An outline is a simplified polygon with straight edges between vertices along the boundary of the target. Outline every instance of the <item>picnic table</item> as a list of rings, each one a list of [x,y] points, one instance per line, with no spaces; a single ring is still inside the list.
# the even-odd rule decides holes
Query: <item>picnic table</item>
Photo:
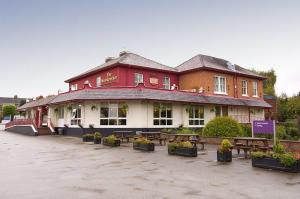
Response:
[[[251,151],[255,151],[259,150],[266,151],[270,149],[270,147],[266,138],[262,138],[244,137],[238,137],[234,138],[233,148],[237,150],[238,154],[240,154],[240,149],[244,150],[245,159],[246,158],[248,157],[248,152]]]
[[[143,137],[147,138],[147,139],[152,141],[154,140],[158,140],[160,144],[161,146],[163,141],[165,146],[166,142],[166,138],[167,139],[162,132],[140,132],[139,134]]]
[[[132,139],[135,135],[135,132],[133,131],[114,131],[113,134],[114,135],[123,142],[124,138],[127,142],[127,144],[130,140],[131,137]]]
[[[188,141],[195,145],[196,146],[197,144],[201,144],[202,145],[201,150],[204,150],[204,146],[206,142],[203,139],[202,141],[200,135],[196,134],[175,134],[174,136],[173,134],[173,139],[170,140],[170,142],[173,142],[178,141],[176,142]]]

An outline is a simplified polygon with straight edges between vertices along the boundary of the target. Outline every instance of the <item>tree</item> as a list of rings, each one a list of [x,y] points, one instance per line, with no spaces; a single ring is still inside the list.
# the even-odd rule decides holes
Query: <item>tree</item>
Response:
[[[263,83],[264,93],[265,94],[269,95],[276,96],[275,87],[276,82],[277,78],[276,74],[274,69],[273,69],[266,71],[257,71],[253,69],[252,71],[261,76],[263,76],[267,78]]]
[[[3,116],[11,116],[12,119],[17,112],[16,109],[16,106],[14,105],[5,105],[3,108]]]

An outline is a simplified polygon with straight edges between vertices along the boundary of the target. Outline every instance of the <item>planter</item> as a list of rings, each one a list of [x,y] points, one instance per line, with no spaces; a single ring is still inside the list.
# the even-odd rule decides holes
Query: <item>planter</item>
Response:
[[[217,161],[220,162],[232,162],[232,151],[225,151],[223,152],[217,151]]]
[[[133,149],[137,150],[148,151],[154,151],[155,149],[154,143],[145,144],[136,142],[133,142]]]
[[[92,137],[82,137],[82,141],[85,142],[93,142],[94,140],[94,138]]]
[[[94,139],[94,144],[101,144],[101,138],[99,139]]]
[[[116,147],[120,146],[121,141],[118,139],[116,139],[114,143],[110,143],[106,141],[108,140],[105,138],[103,138],[103,145],[107,146]]]
[[[188,157],[197,157],[197,147],[189,148],[177,147],[173,150],[168,149],[168,154],[171,155],[176,155]]]
[[[252,165],[253,167],[257,167],[261,168],[277,170],[282,171],[296,173],[300,172],[300,160],[298,160],[296,164],[292,166],[286,166],[281,163],[279,159],[277,159],[269,157],[264,157],[262,158],[252,158]]]

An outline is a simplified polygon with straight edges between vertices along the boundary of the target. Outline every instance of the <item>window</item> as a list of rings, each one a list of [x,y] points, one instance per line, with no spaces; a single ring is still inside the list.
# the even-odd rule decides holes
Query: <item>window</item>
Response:
[[[246,80],[242,80],[242,96],[248,96],[248,82]]]
[[[96,78],[96,87],[101,87],[101,77],[100,76]]]
[[[202,106],[192,106],[189,111],[189,125],[192,126],[203,126],[204,124],[204,107]]]
[[[172,106],[171,104],[159,103],[154,103],[153,112],[153,125],[158,126],[169,126],[173,124],[172,113]]]
[[[254,97],[258,97],[258,85],[257,81],[253,81],[253,95]]]
[[[72,107],[71,118],[71,125],[77,125],[81,124],[81,105],[77,105],[79,106],[74,106]]]
[[[143,74],[137,73],[135,73],[135,81],[134,79],[135,83],[136,84],[143,83]]]
[[[72,86],[71,84],[71,91],[73,91],[77,90],[77,84],[73,84]]]
[[[122,126],[127,125],[127,106],[126,104],[118,103],[102,103],[100,109],[100,125],[103,126]]]
[[[163,88],[166,89],[170,90],[170,78],[167,76],[166,75],[163,79]]]
[[[216,117],[224,116],[228,116],[228,106],[215,106],[215,113]]]
[[[64,107],[59,107],[58,110],[58,118],[60,119],[64,119]]]
[[[226,79],[223,77],[219,76],[215,76],[214,80],[215,88],[214,93],[219,94],[226,94]]]

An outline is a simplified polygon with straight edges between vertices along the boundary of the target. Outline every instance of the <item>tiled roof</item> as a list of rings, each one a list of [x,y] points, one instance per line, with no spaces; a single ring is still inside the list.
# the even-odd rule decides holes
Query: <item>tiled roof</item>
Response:
[[[226,60],[214,57],[198,54],[200,55],[195,56],[187,61],[176,67],[177,71],[179,72],[183,72],[195,69],[206,68],[207,68],[224,71],[227,72],[235,73],[252,76],[264,79],[265,77],[258,75],[255,73],[249,70],[237,65],[233,65],[235,68],[235,70],[230,69],[227,65],[231,63],[230,62]]]
[[[46,105],[50,104],[51,101],[57,97],[58,96],[50,96],[45,98],[44,98],[37,100],[36,100],[29,102],[18,108],[18,110],[23,110],[29,108],[37,107]]]
[[[111,60],[103,64],[85,72],[80,74],[65,81],[65,82],[69,82],[75,79],[86,76],[87,75],[95,72],[105,68],[111,66],[115,64],[123,64],[128,65],[137,66],[154,69],[161,70],[176,72],[176,69],[159,63],[152,60],[148,59],[136,54],[128,52],[124,53],[119,57]]]
[[[271,106],[263,100],[252,100],[238,99],[230,97],[207,96],[202,94],[185,92],[175,91],[160,90],[156,89],[140,88],[115,88],[111,89],[86,89],[58,95],[57,97],[50,102],[50,104],[65,103],[73,101],[92,100],[150,100],[167,101],[174,102],[172,101],[188,103],[208,104],[231,105],[242,106],[259,107],[263,107],[270,108]]]
[[[20,104],[21,102],[22,101],[27,99],[25,98],[18,98],[4,97],[0,97],[0,104]]]

